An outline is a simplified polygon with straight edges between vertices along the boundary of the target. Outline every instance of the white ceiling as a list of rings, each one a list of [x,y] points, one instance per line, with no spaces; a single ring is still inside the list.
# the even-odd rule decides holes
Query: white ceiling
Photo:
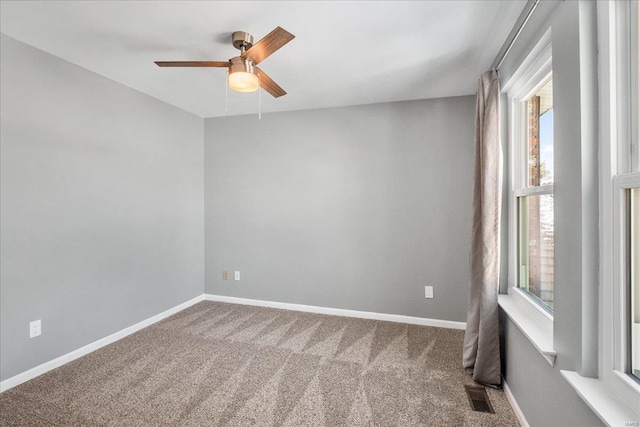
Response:
[[[289,93],[275,100],[266,91],[260,94],[262,112],[284,111],[474,94],[479,74],[489,68],[525,4],[525,0],[509,1],[472,0],[468,1],[180,1],[4,1],[0,2],[0,31],[11,37],[202,117],[257,113],[258,93],[242,94],[226,90],[226,70],[219,68],[159,68],[152,61],[209,60],[228,60],[239,52],[231,45],[231,32],[248,31],[257,41],[278,25],[296,35],[295,39],[261,63],[260,67]]]

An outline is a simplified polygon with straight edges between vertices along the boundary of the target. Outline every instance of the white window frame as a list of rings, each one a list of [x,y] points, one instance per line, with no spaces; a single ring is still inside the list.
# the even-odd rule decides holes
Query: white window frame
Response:
[[[633,63],[637,64],[637,23],[630,19],[633,13],[638,17],[637,2],[627,1],[604,2],[598,3],[599,34],[600,114],[600,226],[601,230],[600,241],[601,272],[599,341],[599,380],[622,401],[631,408],[638,408],[640,403],[640,383],[632,378],[627,372],[629,368],[629,323],[630,291],[625,272],[629,267],[628,252],[624,246],[627,241],[626,230],[627,213],[625,207],[627,189],[640,187],[640,166],[634,153],[638,148],[638,105],[630,93],[637,93],[637,84],[632,75]]]
[[[640,29],[640,10],[640,6],[638,1],[629,3],[628,17],[636,16],[636,21],[631,20],[627,22],[629,35],[629,52],[636,52],[636,55],[630,54],[630,60],[626,67],[629,74],[629,93],[637,95],[629,100],[629,118],[631,143],[628,148],[631,158],[630,171],[640,172],[640,123],[639,119],[640,109],[640,89],[638,86],[640,78],[640,57],[638,57],[640,39],[639,35]]]
[[[510,136],[510,152],[514,154],[510,158],[510,166],[513,170],[511,184],[510,203],[514,204],[509,215],[513,215],[514,229],[512,228],[515,253],[510,252],[509,256],[513,256],[515,265],[513,272],[515,276],[511,281],[517,289],[522,289],[520,285],[522,280],[520,267],[522,263],[519,257],[520,246],[519,237],[519,198],[524,197],[548,195],[553,195],[553,184],[534,186],[529,186],[528,181],[528,131],[527,124],[529,118],[526,103],[532,97],[552,78],[552,63],[550,57],[527,83],[510,92],[508,96],[512,113],[510,123],[513,127],[513,132]],[[553,314],[549,312],[527,292],[521,291],[531,302],[548,313],[553,319]]]
[[[549,29],[542,37],[503,88],[508,98],[509,151],[508,162],[509,192],[508,215],[508,277],[509,285],[508,294],[499,296],[500,305],[507,315],[531,342],[551,366],[555,365],[556,352],[553,346],[553,315],[536,302],[525,292],[518,288],[518,197],[543,193],[547,194],[554,186],[546,186],[526,188],[526,169],[524,161],[524,147],[522,143],[526,134],[526,113],[522,103],[532,96],[552,75],[552,56],[551,33]]]

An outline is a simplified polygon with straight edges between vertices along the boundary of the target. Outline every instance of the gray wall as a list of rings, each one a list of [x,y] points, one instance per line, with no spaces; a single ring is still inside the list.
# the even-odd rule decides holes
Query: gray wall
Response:
[[[212,294],[458,321],[466,321],[475,97],[462,97],[283,113],[248,116],[206,119],[205,124],[205,292]],[[222,280],[223,269],[241,271],[241,281]],[[424,285],[434,285],[435,299],[424,299]]]
[[[505,339],[504,351],[505,359],[503,370],[511,391],[531,427],[599,426],[603,424],[600,421],[569,384],[559,373],[557,369],[550,366],[521,331],[501,312],[501,324]]]
[[[569,386],[560,373],[560,369],[590,374],[597,363],[597,307],[591,307],[597,292],[597,210],[597,145],[588,129],[597,118],[593,113],[595,109],[595,99],[585,99],[590,94],[595,94],[595,81],[588,78],[590,72],[585,66],[592,62],[595,46],[593,39],[583,37],[591,31],[580,32],[582,26],[593,26],[595,3],[574,1],[558,2],[542,2],[501,68],[501,82],[506,82],[545,31],[551,27],[554,82],[554,134],[555,180],[554,188],[555,224],[554,348],[558,353],[555,368],[549,366],[510,320],[505,317],[505,378],[531,426],[588,425],[601,425],[600,421]],[[507,108],[503,108],[503,120],[507,121]],[[504,263],[509,251],[504,250]]]
[[[1,41],[1,278],[0,293],[1,333],[0,376],[3,380],[138,322],[201,294],[203,289],[203,123],[201,119],[3,35]],[[42,337],[28,338],[28,322],[42,318]]]

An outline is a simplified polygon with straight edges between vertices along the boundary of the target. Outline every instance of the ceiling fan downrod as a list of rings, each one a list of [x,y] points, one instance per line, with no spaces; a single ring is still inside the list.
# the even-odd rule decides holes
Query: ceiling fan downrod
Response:
[[[237,31],[232,34],[232,40],[233,46],[241,51],[241,55],[245,53],[249,49],[253,46],[253,36],[247,32],[241,31]]]

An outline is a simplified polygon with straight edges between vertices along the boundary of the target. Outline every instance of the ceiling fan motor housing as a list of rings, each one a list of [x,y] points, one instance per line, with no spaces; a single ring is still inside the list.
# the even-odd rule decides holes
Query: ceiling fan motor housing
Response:
[[[256,74],[255,66],[251,60],[247,59],[238,56],[230,59],[229,74],[232,74],[236,72],[244,72],[252,74]]]
[[[233,46],[238,49],[243,53],[249,49],[253,46],[253,36],[246,32],[241,31],[237,31],[232,34],[232,38]]]

